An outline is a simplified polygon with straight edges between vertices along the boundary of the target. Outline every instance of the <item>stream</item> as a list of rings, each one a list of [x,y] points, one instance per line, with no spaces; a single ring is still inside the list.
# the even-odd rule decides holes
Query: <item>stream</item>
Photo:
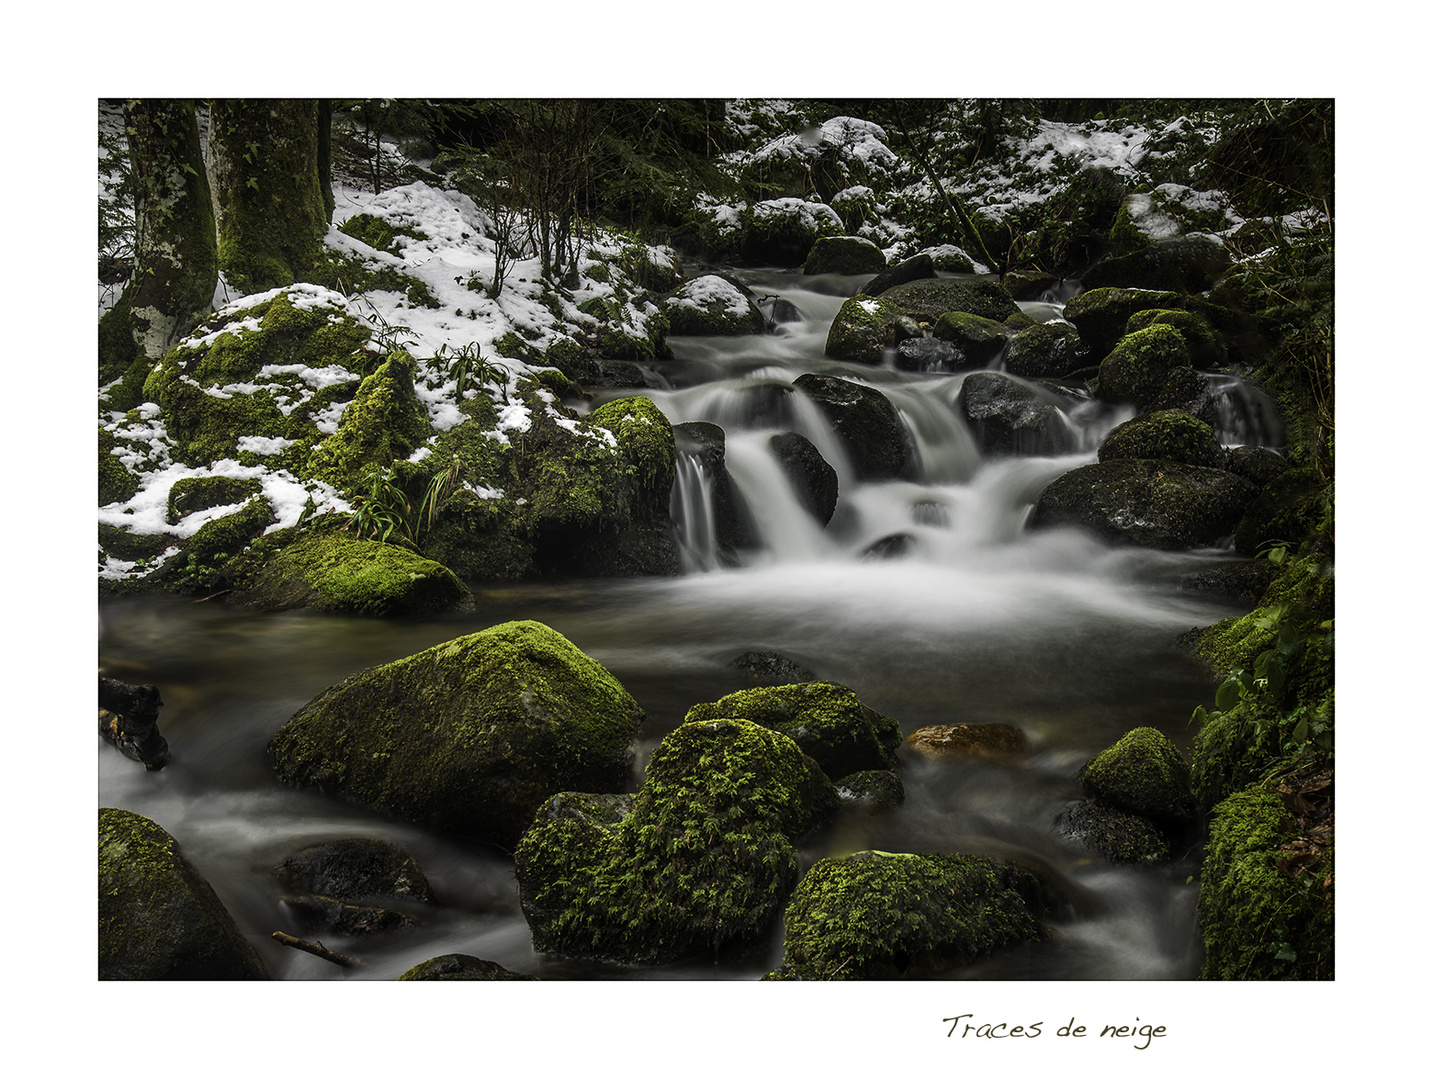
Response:
[[[168,596],[105,599],[100,604],[100,662],[105,675],[161,689],[160,725],[173,759],[152,774],[99,740],[99,803],[145,814],[174,835],[252,941],[272,976],[281,979],[393,979],[417,962],[449,952],[472,954],[519,972],[560,979],[755,979],[780,965],[780,927],[763,955],[643,969],[547,956],[533,951],[507,853],[477,841],[434,833],[277,782],[265,759],[265,744],[300,706],[350,673],[510,619],[536,619],[555,628],[614,673],[648,713],[636,746],[638,766],[691,707],[751,684],[731,661],[747,651],[771,650],[855,691],[865,704],[898,720],[905,735],[930,724],[1002,722],[1022,728],[1034,751],[1014,763],[906,764],[904,805],[885,816],[848,815],[803,847],[804,862],[863,849],[972,852],[1040,864],[1076,900],[1046,941],[949,972],[953,980],[1145,980],[1194,978],[1201,959],[1194,917],[1198,851],[1159,869],[1115,866],[1055,832],[1055,816],[1082,796],[1074,774],[1087,759],[1134,727],[1152,725],[1188,749],[1190,711],[1212,693],[1208,674],[1176,644],[1176,635],[1238,611],[1218,599],[1179,588],[1182,577],[1238,556],[1219,550],[1173,553],[1110,546],[1070,531],[1025,532],[1024,521],[1041,488],[1065,471],[1092,460],[1102,435],[1133,414],[1053,392],[1081,450],[1061,457],[984,458],[952,405],[964,377],[837,363],[822,355],[827,330],[843,300],[867,279],[747,270],[739,275],[767,305],[785,299],[805,317],[761,338],[671,338],[675,360],[652,366],[664,388],[645,391],[674,423],[707,419],[726,430],[729,473],[754,516],[761,543],[741,567],[720,567],[711,535],[710,491],[696,459],[682,456],[672,502],[687,571],[680,577],[474,585],[475,608],[460,615],[381,622],[300,612],[264,614]],[[410,851],[439,899],[413,930],[324,944],[362,958],[364,967],[348,971],[272,941],[273,930],[298,933],[272,872],[290,852],[351,835],[389,839]],[[807,371],[875,384],[896,406],[918,450],[912,480],[860,483],[813,403],[787,387]],[[808,436],[838,473],[841,500],[826,529],[801,508],[766,446],[771,434],[791,430]],[[899,558],[864,557],[872,543],[904,533]],[[1055,301],[1021,306],[1040,320],[1060,317]],[[1265,438],[1232,420],[1227,444]]]

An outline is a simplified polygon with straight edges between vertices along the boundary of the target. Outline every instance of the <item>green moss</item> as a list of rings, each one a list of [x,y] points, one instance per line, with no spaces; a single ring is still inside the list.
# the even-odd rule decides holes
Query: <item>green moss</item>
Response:
[[[651,399],[644,397],[629,397],[608,402],[593,411],[588,418],[591,424],[610,430],[617,438],[619,450],[634,473],[635,503],[649,519],[665,514],[676,473],[675,444],[671,424]]]
[[[113,451],[119,443],[111,433],[102,428],[98,432],[98,505],[102,506],[115,502],[128,501],[139,490],[139,479],[127,470]]]
[[[468,590],[448,568],[397,546],[352,538],[342,533],[314,534],[290,545],[259,573],[251,589],[238,600],[269,610],[303,607],[371,616],[391,616],[450,608],[468,598]]]
[[[339,231],[364,243],[380,251],[395,255],[399,254],[395,247],[394,240],[400,235],[422,240],[428,237],[421,231],[410,227],[394,225],[386,220],[367,213],[360,213],[349,218],[339,227]]]
[[[261,493],[262,485],[258,479],[236,477],[220,476],[186,477],[175,482],[170,488],[167,503],[167,522],[173,525],[189,514],[210,508],[245,502],[251,497]]]
[[[346,254],[325,248],[314,266],[302,276],[304,280],[350,295],[369,292],[386,291],[403,295],[412,306],[437,310],[442,306],[423,280],[404,273],[389,265],[367,260],[356,254]]]
[[[613,827],[582,817],[541,814],[516,851],[515,862],[524,910],[539,951],[604,958],[626,963],[663,963],[698,954],[738,951],[761,940],[773,927],[800,871],[793,841],[835,811],[838,797],[818,768],[787,737],[743,720],[719,719],[681,725],[654,750],[631,813]]]
[[[1217,436],[1209,425],[1186,412],[1172,409],[1145,414],[1114,428],[1101,444],[1098,455],[1100,462],[1124,458],[1169,460],[1209,468],[1222,468],[1226,462],[1226,454]]]
[[[98,953],[101,980],[211,979],[262,979],[267,977],[258,957],[212,889],[183,854],[174,838],[149,819],[125,810],[103,808],[99,810]]]
[[[1086,763],[1077,775],[1088,794],[1134,814],[1155,819],[1192,820],[1195,814],[1189,765],[1168,737],[1154,727],[1135,728]]]
[[[1190,364],[1190,352],[1185,340],[1178,330],[1165,324],[1155,323],[1148,327],[1122,337],[1111,352],[1100,364],[1099,381],[1099,394],[1104,401],[1145,405],[1153,401],[1163,387],[1171,371]]]
[[[421,962],[399,976],[399,981],[438,981],[461,980],[488,981],[535,981],[537,977],[511,971],[494,962],[463,954],[447,954]]]
[[[1206,953],[1200,977],[1212,979],[1330,979],[1334,977],[1334,894],[1323,886],[1333,871],[1334,851],[1331,843],[1305,877],[1280,873],[1281,846],[1290,841],[1292,820],[1279,795],[1252,785],[1222,801],[1213,812],[1202,875],[1199,912]]]
[[[833,359],[874,365],[882,363],[884,347],[894,342],[892,325],[906,313],[902,308],[879,297],[855,296],[843,303],[829,330],[825,346],[826,355]]]
[[[865,706],[848,687],[826,682],[809,683],[738,691],[713,702],[693,706],[685,716],[688,723],[724,717],[745,719],[786,735],[818,763],[829,777],[836,779],[865,770],[884,770],[896,767],[895,753],[903,738],[898,722]]]
[[[1082,341],[1089,349],[1093,359],[1103,358],[1126,332],[1128,320],[1138,312],[1150,309],[1185,309],[1188,305],[1178,293],[1108,287],[1086,291],[1068,301],[1063,310],[1063,317],[1076,326]]]
[[[932,330],[933,336],[955,343],[972,363],[983,364],[994,358],[1005,348],[1009,335],[1007,326],[1001,322],[964,312],[946,312],[938,318]]]
[[[337,431],[316,448],[308,462],[308,472],[349,494],[359,491],[364,468],[371,465],[386,467],[396,459],[405,459],[429,437],[431,428],[426,412],[415,396],[414,387],[416,364],[408,354],[400,350],[392,353],[374,373],[363,380],[353,400],[344,412]]]
[[[1041,889],[1028,871],[984,857],[952,854],[897,854],[866,850],[845,858],[824,858],[810,869],[798,887],[787,910],[784,961],[776,977],[829,980],[929,977],[1003,948],[1043,938],[1044,932],[1036,914]]]
[[[548,626],[528,621],[505,623],[443,643],[406,658],[363,671],[326,690],[300,709],[270,742],[269,752],[282,783],[315,787],[430,828],[450,830],[512,847],[544,801],[559,791],[619,791],[626,787],[631,740],[644,716],[640,707],[607,670]]]
[[[1126,332],[1130,333],[1145,329],[1152,325],[1169,325],[1176,329],[1184,339],[1190,351],[1193,365],[1203,368],[1217,367],[1225,361],[1227,352],[1225,344],[1208,318],[1202,314],[1181,310],[1149,309],[1133,313],[1127,321]]]

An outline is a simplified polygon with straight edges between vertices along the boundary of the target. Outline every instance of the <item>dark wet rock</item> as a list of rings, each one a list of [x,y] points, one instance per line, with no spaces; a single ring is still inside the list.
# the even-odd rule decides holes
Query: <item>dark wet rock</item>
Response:
[[[806,437],[794,432],[785,432],[771,437],[769,444],[772,452],[790,482],[800,504],[805,508],[824,526],[830,521],[837,504],[839,489],[837,473]]]
[[[991,456],[1060,454],[1071,449],[1071,435],[1061,410],[1032,388],[1000,373],[982,371],[967,375],[957,396],[955,409],[963,416],[984,453]]]
[[[896,809],[905,799],[904,787],[899,774],[896,770],[865,770],[841,778],[835,782],[837,793],[845,806],[875,815]]]
[[[875,388],[836,377],[807,373],[795,380],[795,387],[816,402],[849,453],[853,467],[860,479],[881,479],[901,476],[910,466],[910,453],[904,428],[894,406]]]
[[[831,236],[818,238],[813,244],[803,267],[803,273],[809,275],[832,273],[846,275],[875,274],[885,269],[887,265],[885,255],[872,241],[856,236]]]
[[[1284,470],[1258,491],[1234,531],[1235,549],[1243,554],[1254,555],[1265,547],[1289,542],[1291,538],[1313,537],[1328,531],[1321,527],[1327,516],[1333,514],[1333,497],[1332,484],[1323,479],[1313,467]]]
[[[1195,417],[1179,410],[1165,410],[1145,414],[1119,425],[1106,436],[1098,450],[1098,461],[1107,461],[1125,458],[1161,459],[1210,468],[1225,468],[1227,455],[1211,427]]]
[[[342,839],[308,847],[288,856],[274,872],[285,892],[292,894],[313,894],[343,901],[398,900],[429,904],[435,902],[431,887],[417,864],[407,852],[393,843],[373,838],[354,837]]]
[[[98,695],[100,734],[125,756],[144,765],[149,772],[162,769],[169,759],[169,748],[158,728],[158,711],[163,704],[158,686],[130,684],[100,676]]]
[[[1087,794],[1121,810],[1158,821],[1192,822],[1198,816],[1189,766],[1184,757],[1167,736],[1154,728],[1142,727],[1131,731],[1087,762],[1078,773],[1078,778]]]
[[[976,366],[961,350],[950,342],[933,337],[909,337],[899,342],[896,349],[895,364],[898,369],[907,371],[951,373]]]
[[[175,839],[150,819],[123,809],[99,809],[98,970],[101,980],[243,980],[269,977],[258,956],[210,885],[184,855]]]
[[[1044,905],[1040,883],[1029,871],[985,857],[953,854],[913,854],[864,851],[842,858],[823,858],[807,872],[787,909],[783,965],[768,978],[822,980],[917,978],[930,977],[1007,947],[1045,937],[1040,918]]]
[[[1257,489],[1246,480],[1224,471],[1161,461],[1127,459],[1090,464],[1067,472],[1047,486],[1038,498],[1029,525],[1034,528],[1073,526],[1088,529],[1107,541],[1126,542],[1164,550],[1184,550],[1209,546],[1232,533]]]
[[[786,736],[746,720],[723,718],[682,724],[653,751],[631,813],[613,827],[539,813],[514,854],[523,911],[538,951],[633,964],[661,964],[699,955],[734,956],[762,943],[775,926],[800,874],[796,840],[837,812],[840,800],[822,770]]]
[[[510,848],[545,801],[558,791],[622,791],[627,785],[632,739],[645,714],[630,695],[607,671],[561,635],[538,622],[510,622],[447,641],[409,657],[365,670],[326,690],[300,709],[270,742],[269,753],[281,782],[320,790],[424,826],[473,835]]]
[[[911,753],[927,759],[1002,758],[1025,753],[1030,750],[1029,740],[1019,728],[1002,723],[976,724],[958,723],[923,727],[908,735],[902,745],[903,753]]]
[[[1222,414],[1220,403],[1206,375],[1188,366],[1177,366],[1168,372],[1158,389],[1144,398],[1141,407],[1141,412],[1152,413],[1176,410],[1186,413],[1215,429],[1221,424]]]
[[[687,712],[686,724],[718,718],[738,718],[759,724],[791,738],[804,753],[816,761],[829,778],[872,769],[888,769],[896,766],[895,752],[901,741],[900,727],[894,719],[882,715],[862,703],[851,689],[831,682],[812,682],[797,685],[773,686],[737,691],[714,702],[695,705]]]
[[[874,297],[881,295],[888,290],[912,281],[936,278],[936,272],[929,254],[921,254],[905,260],[880,272],[864,286],[859,295]]]
[[[1256,606],[1278,573],[1278,567],[1264,559],[1254,559],[1218,565],[1189,575],[1181,579],[1178,587],[1184,591],[1227,598],[1252,607]]]
[[[1125,334],[1127,322],[1136,312],[1152,309],[1181,309],[1185,307],[1177,293],[1111,288],[1089,290],[1067,301],[1063,310],[1063,317],[1075,326],[1094,359],[1103,358]]]
[[[1211,237],[1200,235],[1188,235],[1160,241],[1125,255],[1104,259],[1082,273],[1082,283],[1088,289],[1115,287],[1160,290],[1189,293],[1207,292],[1231,264],[1231,257],[1225,245]]]
[[[1157,864],[1168,861],[1172,854],[1172,843],[1164,832],[1148,819],[1113,807],[1099,800],[1085,800],[1063,811],[1055,820],[1056,833],[1070,838],[1117,864]]]
[[[512,971],[494,962],[463,954],[454,953],[432,958],[412,967],[399,976],[400,981],[471,980],[480,981],[537,981],[537,977]]]
[[[1089,357],[1076,329],[1069,324],[1057,322],[1034,325],[1012,336],[1004,361],[1006,371],[1011,374],[1028,378],[1064,378],[1088,363]]]
[[[953,311],[942,314],[933,325],[933,337],[951,342],[959,352],[965,356],[972,367],[983,367],[998,359],[1006,347],[1011,335],[1009,329],[1002,323],[976,315]]]
[[[1239,446],[1230,448],[1226,469],[1245,478],[1261,489],[1290,468],[1289,462],[1275,450],[1259,446]]]
[[[789,325],[805,322],[805,317],[795,304],[784,298],[778,298],[772,302],[770,321],[775,326]]]
[[[817,675],[806,667],[780,654],[770,651],[755,651],[742,654],[732,660],[732,666],[743,672],[753,684],[761,686],[777,686],[817,681]]]
[[[730,562],[735,551],[752,549],[757,543],[755,528],[751,513],[732,482],[725,463],[725,431],[718,425],[702,421],[690,421],[672,427],[677,447],[698,456],[711,479],[714,523],[719,551]]]

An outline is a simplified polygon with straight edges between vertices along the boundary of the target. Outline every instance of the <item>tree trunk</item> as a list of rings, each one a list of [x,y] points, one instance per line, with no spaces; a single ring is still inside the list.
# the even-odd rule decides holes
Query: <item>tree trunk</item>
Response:
[[[133,100],[125,105],[125,124],[136,191],[136,233],[133,277],[113,310],[100,323],[100,374],[103,382],[125,374],[127,388],[138,394],[138,386],[127,385],[138,379],[209,311],[217,280],[215,228],[193,101],[183,100]],[[111,405],[132,404],[113,399]]]
[[[317,263],[329,222],[320,171],[320,126],[316,99],[213,100],[206,163],[213,196],[218,235],[218,265],[227,283],[246,293],[259,292],[300,281]]]

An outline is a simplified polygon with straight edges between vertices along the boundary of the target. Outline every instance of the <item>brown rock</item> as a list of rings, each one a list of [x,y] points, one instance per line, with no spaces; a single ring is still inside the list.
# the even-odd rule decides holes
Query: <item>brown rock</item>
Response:
[[[1027,752],[1030,748],[1028,740],[1019,729],[1006,723],[937,725],[921,728],[909,735],[903,743],[903,749],[917,754],[924,758],[995,757]]]

